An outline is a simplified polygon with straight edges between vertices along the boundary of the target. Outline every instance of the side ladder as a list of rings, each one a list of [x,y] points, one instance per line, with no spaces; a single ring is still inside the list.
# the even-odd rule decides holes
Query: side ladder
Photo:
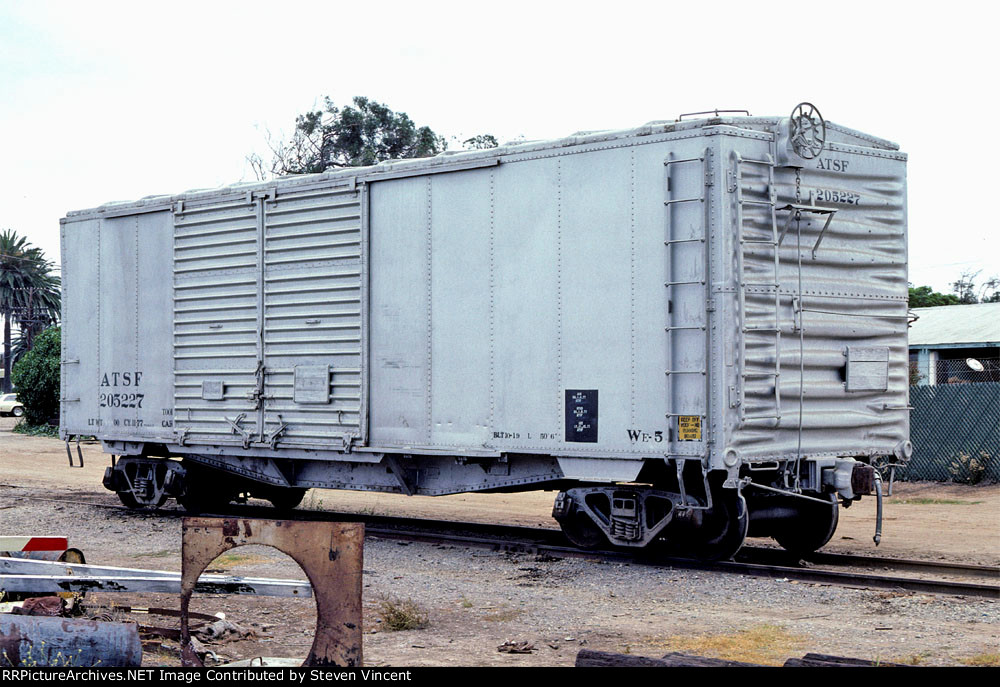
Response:
[[[683,485],[681,474],[685,459],[699,458],[703,460],[707,455],[707,447],[697,451],[682,451],[675,446],[680,439],[682,418],[698,418],[698,440],[702,447],[706,447],[710,440],[709,414],[708,409],[711,396],[709,365],[711,358],[711,339],[709,331],[709,314],[711,259],[706,213],[708,188],[713,184],[712,167],[713,150],[707,147],[699,157],[674,158],[672,153],[664,162],[666,181],[666,228],[665,235],[666,257],[669,279],[664,285],[668,290],[668,324],[665,328],[667,363],[666,375],[669,410],[666,414],[671,446],[667,458],[676,458],[678,477]],[[700,332],[705,361],[699,369],[675,369],[675,338],[678,334]],[[675,379],[682,376],[700,375],[704,381],[703,403],[702,407],[680,410],[675,403]],[[699,194],[675,197],[674,170],[688,165],[701,167],[698,186]],[[684,309],[687,315],[679,316],[677,306],[677,289],[699,289],[701,319],[692,318],[690,309]],[[682,249],[691,246],[700,246],[702,255],[686,264],[700,264],[701,270],[682,279],[676,279],[681,258],[693,259],[695,251]],[[674,218],[674,212],[684,212],[690,217],[690,207],[696,205],[699,221],[682,223],[694,230],[683,235],[675,228],[682,224]]]
[[[777,193],[775,183],[775,163],[771,154],[762,159],[743,158],[737,151],[733,156],[734,167],[729,190],[736,192],[737,266],[738,311],[740,324],[739,341],[739,371],[740,377],[738,401],[740,423],[768,420],[778,424],[781,419],[780,379],[781,373],[780,279],[779,236],[777,222]],[[749,371],[747,364],[747,337],[758,333],[772,335],[774,359],[773,370],[763,371]],[[749,380],[757,378],[773,379],[773,411],[762,414],[748,414],[746,406],[746,390]],[[753,250],[758,246],[768,246],[772,253],[772,272],[773,278],[771,282],[749,282],[746,269],[747,250]],[[745,198],[743,170],[748,164],[762,167],[766,170],[767,180],[765,192],[766,199]],[[764,207],[769,219],[769,237],[753,236],[748,238],[746,234],[746,207]],[[762,312],[750,314],[747,307],[747,289],[773,290],[773,312],[769,307]]]

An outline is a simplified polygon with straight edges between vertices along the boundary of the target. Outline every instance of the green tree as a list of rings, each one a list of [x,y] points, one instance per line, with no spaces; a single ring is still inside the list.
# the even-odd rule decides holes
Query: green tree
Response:
[[[59,327],[51,327],[36,336],[32,348],[22,356],[13,369],[13,381],[18,390],[18,399],[25,407],[25,420],[28,425],[45,425],[51,417],[58,416],[59,408],[61,344],[61,333]]]
[[[353,105],[338,107],[326,96],[324,108],[297,116],[294,134],[287,142],[268,142],[273,154],[269,172],[278,175],[316,173],[333,168],[373,165],[386,160],[432,156],[446,150],[446,140],[427,126],[417,127],[406,113],[397,113],[375,100],[360,96],[353,98]],[[264,167],[261,161],[250,157],[259,177],[264,176]]]
[[[977,289],[976,282],[982,270],[975,271],[965,270],[952,285],[952,289],[961,303],[968,304],[1000,302],[1000,277],[995,275],[985,280]]]
[[[498,147],[498,142],[495,136],[491,134],[482,134],[463,140],[463,146],[467,149],[478,150],[489,149]]]
[[[966,270],[951,284],[953,293],[945,294],[934,291],[931,286],[909,287],[909,306],[913,308],[928,307],[962,304],[991,303],[1000,302],[1000,277],[994,276],[986,280],[977,288],[976,282],[981,271]]]
[[[447,140],[426,126],[417,127],[406,113],[394,112],[384,105],[368,98],[359,96],[352,99],[352,104],[339,109],[329,97],[324,98],[324,108],[297,116],[293,136],[288,140],[274,140],[269,133],[266,140],[273,156],[269,164],[254,153],[247,159],[259,181],[275,175],[318,173],[337,168],[372,165],[387,160],[433,156],[447,149]],[[467,150],[480,150],[498,147],[497,137],[487,133],[462,140],[462,147]]]
[[[932,287],[926,286],[914,287],[910,286],[908,303],[910,308],[918,308],[960,304],[961,302],[958,296],[951,294],[944,294],[933,291]]]
[[[952,289],[962,304],[972,304],[978,302],[975,291],[975,280],[979,272],[964,271],[956,281],[952,283]]]
[[[995,275],[984,282],[980,288],[978,298],[980,303],[995,303],[1000,302],[1000,277]]]
[[[44,253],[10,228],[0,232],[0,315],[4,321],[3,348],[3,392],[10,391],[11,385],[12,347],[12,325],[16,325],[20,332],[25,350],[30,349],[35,334],[58,320],[60,305],[60,279],[51,274],[52,264],[44,258]]]

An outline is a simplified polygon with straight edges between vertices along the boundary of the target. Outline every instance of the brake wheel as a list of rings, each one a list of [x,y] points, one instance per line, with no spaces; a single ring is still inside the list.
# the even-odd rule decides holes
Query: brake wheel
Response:
[[[792,146],[796,154],[805,159],[813,159],[819,156],[825,148],[826,136],[826,126],[823,118],[816,107],[812,103],[804,102],[796,106],[791,115],[791,128],[790,137]]]

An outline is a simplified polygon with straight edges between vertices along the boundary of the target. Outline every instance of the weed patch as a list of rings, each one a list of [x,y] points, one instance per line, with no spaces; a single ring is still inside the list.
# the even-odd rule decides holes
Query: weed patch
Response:
[[[662,647],[665,651],[687,653],[729,660],[770,665],[781,665],[803,643],[804,639],[777,625],[764,624],[729,633],[698,635],[677,635],[666,638],[662,643]]]
[[[426,611],[410,599],[402,600],[391,598],[385,598],[380,602],[378,613],[382,621],[382,628],[389,631],[417,630],[426,628],[429,624],[429,617]]]
[[[489,622],[508,622],[515,619],[521,615],[522,611],[518,609],[508,608],[501,608],[489,613],[485,614],[482,619]]]
[[[962,663],[971,666],[994,667],[1000,666],[1000,653],[996,652],[991,652],[987,653],[981,653],[965,659],[960,659]]]
[[[58,438],[59,434],[59,427],[47,424],[39,425],[30,425],[23,421],[17,424],[13,427],[12,432],[24,435],[46,437],[53,437]]]
[[[220,556],[214,560],[210,566],[210,569],[217,570],[227,570],[240,565],[247,564],[257,564],[271,562],[268,558],[252,554],[228,553]]]

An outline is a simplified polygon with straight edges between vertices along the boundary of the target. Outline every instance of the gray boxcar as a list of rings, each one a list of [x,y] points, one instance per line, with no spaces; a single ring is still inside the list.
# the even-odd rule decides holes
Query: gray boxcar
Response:
[[[893,143],[829,123],[807,104],[788,118],[715,116],[563,138],[109,204],[62,219],[63,292],[62,436],[95,435],[117,459],[104,481],[130,507],[155,507],[171,496],[195,511],[254,495],[291,508],[313,487],[425,494],[558,488],[554,516],[577,544],[639,546],[666,539],[708,558],[734,554],[747,534],[767,535],[793,551],[813,551],[831,538],[839,508],[878,487],[874,460],[909,458],[905,156]]]

